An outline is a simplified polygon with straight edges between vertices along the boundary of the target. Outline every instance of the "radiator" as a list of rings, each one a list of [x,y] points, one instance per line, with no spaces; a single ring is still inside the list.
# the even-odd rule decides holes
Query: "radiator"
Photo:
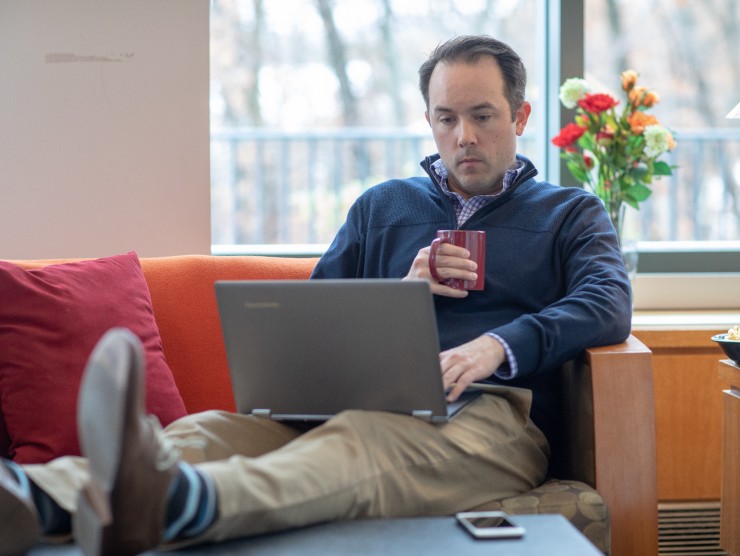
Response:
[[[720,531],[720,502],[694,502],[682,503],[672,502],[658,504],[659,528],[659,556],[726,556],[719,543]]]

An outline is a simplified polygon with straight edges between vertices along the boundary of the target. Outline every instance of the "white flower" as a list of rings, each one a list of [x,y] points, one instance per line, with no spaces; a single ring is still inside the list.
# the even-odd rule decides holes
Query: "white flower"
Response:
[[[669,149],[669,136],[668,131],[663,125],[656,124],[646,126],[643,132],[646,143],[645,154],[651,158],[659,155]]]
[[[590,88],[587,82],[581,78],[569,78],[560,86],[559,96],[560,100],[565,108],[572,109],[577,106],[577,102],[584,97],[586,93],[590,91]]]

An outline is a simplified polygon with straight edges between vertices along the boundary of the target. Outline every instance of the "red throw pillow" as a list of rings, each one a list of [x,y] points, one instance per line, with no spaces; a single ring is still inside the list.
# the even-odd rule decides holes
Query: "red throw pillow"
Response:
[[[123,255],[25,270],[9,262],[0,261],[0,450],[7,448],[7,456],[19,463],[42,463],[63,455],[79,455],[76,418],[77,398],[81,376],[90,353],[103,334],[112,327],[127,327],[142,340],[146,355],[146,407],[165,425],[186,414],[185,407],[164,357],[158,328],[154,318],[149,291],[137,255],[132,252]]]

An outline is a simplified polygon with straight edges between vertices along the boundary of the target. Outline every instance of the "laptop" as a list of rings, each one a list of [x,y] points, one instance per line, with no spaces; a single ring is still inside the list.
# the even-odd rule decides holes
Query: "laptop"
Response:
[[[432,422],[446,422],[479,393],[467,392],[456,402],[448,404],[445,399],[439,360],[439,343],[431,291],[427,282],[390,279],[348,279],[337,280],[217,281],[215,287],[223,335],[237,410],[242,413],[282,420],[323,421],[346,409],[377,410],[407,414]]]

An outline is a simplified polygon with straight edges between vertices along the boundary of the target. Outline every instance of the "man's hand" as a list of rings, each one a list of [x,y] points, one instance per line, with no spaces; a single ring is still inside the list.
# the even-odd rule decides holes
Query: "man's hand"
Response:
[[[505,349],[494,337],[483,335],[469,342],[440,353],[440,359],[444,388],[452,388],[447,397],[448,402],[455,401],[466,388],[472,383],[489,377],[506,359]]]
[[[477,266],[475,262],[469,259],[470,253],[467,249],[447,243],[442,243],[437,250],[436,265],[437,274],[445,280],[452,278],[475,281],[477,277],[476,272]],[[438,282],[432,277],[429,267],[429,259],[430,247],[425,247],[420,250],[415,258],[409,271],[404,280],[415,279],[424,279],[431,283],[431,293],[450,297],[463,298],[469,295],[467,291],[450,287]]]

